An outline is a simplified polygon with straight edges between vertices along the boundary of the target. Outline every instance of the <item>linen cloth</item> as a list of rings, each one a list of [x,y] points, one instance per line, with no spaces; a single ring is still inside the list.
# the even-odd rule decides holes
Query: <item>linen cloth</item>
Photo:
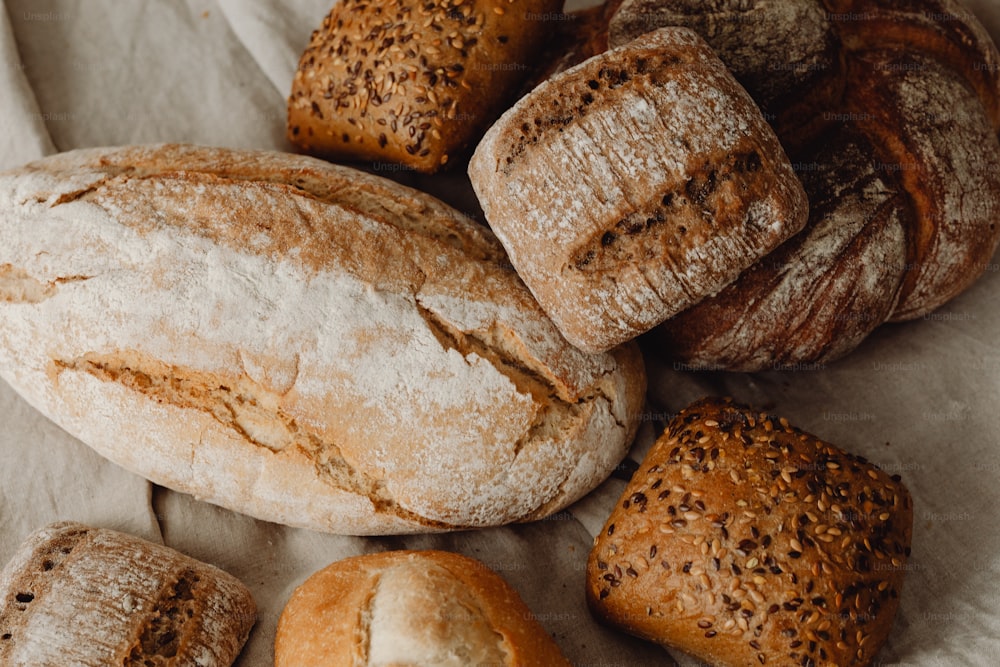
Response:
[[[1000,498],[1000,265],[994,264],[973,288],[923,321],[882,327],[849,358],[812,371],[741,374],[681,372],[647,354],[650,406],[631,458],[639,461],[670,415],[705,394],[729,395],[787,417],[793,423],[902,475],[915,501],[914,545],[900,610],[891,638],[877,665],[1000,665],[1000,531],[997,514]],[[51,153],[80,147],[170,141],[237,147],[291,150],[284,137],[285,103],[298,57],[333,0],[136,0],[0,0],[0,170]],[[5,562],[28,532],[52,521],[70,519],[122,530],[165,544],[231,572],[250,586],[260,607],[259,620],[237,664],[243,667],[271,666],[276,620],[293,589],[315,570],[346,556],[393,548],[446,549],[479,558],[506,577],[574,664],[594,666],[695,665],[696,661],[596,625],[585,608],[583,588],[585,560],[591,543],[625,485],[615,477],[569,510],[534,524],[446,535],[374,538],[332,536],[258,521],[151,484],[106,461],[33,410],[0,381],[0,563]],[[465,212],[479,214],[474,198],[462,175],[430,178],[395,172],[388,175],[434,193]],[[977,0],[969,5],[997,40],[1000,36],[1000,2]]]

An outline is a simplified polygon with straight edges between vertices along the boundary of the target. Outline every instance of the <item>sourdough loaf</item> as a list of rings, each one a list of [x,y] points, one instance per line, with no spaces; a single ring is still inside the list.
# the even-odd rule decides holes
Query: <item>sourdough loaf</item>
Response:
[[[716,399],[704,399],[681,411],[654,445],[622,495],[594,545],[587,566],[587,601],[598,619],[636,635],[689,653],[714,666],[780,665],[853,667],[871,664],[889,634],[899,602],[912,535],[913,509],[910,495],[897,476],[891,476],[865,460],[790,426],[786,420]]]
[[[229,574],[163,546],[114,531],[94,528],[69,521],[41,528],[27,538],[0,574],[0,664],[10,667],[107,667],[112,664],[124,667],[227,667],[235,661],[255,621],[256,608],[248,588]]]
[[[351,667],[355,665],[433,665],[437,667],[463,667],[470,665],[505,667],[564,667],[571,665],[517,594],[501,577],[475,559],[442,551],[392,551],[343,559],[310,576],[293,594],[282,613],[275,641],[275,667]]]
[[[537,519],[570,504],[606,477],[628,449],[642,405],[646,377],[635,346],[600,355],[583,355],[565,342],[509,266],[491,233],[429,196],[350,169],[288,154],[163,145],[77,151],[58,155],[0,175],[0,374],[38,409],[103,455],[157,483],[259,518],[331,532],[362,534],[458,529]]]
[[[288,138],[308,152],[343,160],[394,161],[428,173],[463,160],[465,149],[475,143],[489,125],[511,101],[546,40],[561,0],[447,0],[440,2],[404,0],[387,5],[360,0],[339,0],[313,36],[300,61],[288,102]]]
[[[1000,55],[985,29],[957,0],[717,0],[706,13],[705,3],[689,0],[624,0],[616,5],[609,21],[609,44],[623,44],[656,26],[685,25],[704,37],[766,112],[808,191],[811,214],[806,228],[790,245],[765,258],[715,297],[710,297],[655,330],[656,345],[688,364],[750,371],[806,362],[826,362],[851,350],[883,321],[914,319],[930,313],[964,290],[987,269],[1000,239],[1000,141]]]
[[[469,174],[487,219],[527,285],[570,342],[590,352],[606,350],[647,330],[720,289],[802,227],[808,214],[805,194],[773,132],[753,102],[704,42],[691,30],[662,28],[553,76],[523,98],[488,131],[470,163]]]

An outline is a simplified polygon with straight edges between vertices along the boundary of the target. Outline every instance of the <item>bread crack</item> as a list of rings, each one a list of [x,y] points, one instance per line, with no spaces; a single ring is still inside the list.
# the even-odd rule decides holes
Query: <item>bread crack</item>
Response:
[[[501,329],[501,325],[495,322],[487,329],[482,331],[462,331],[450,323],[446,319],[420,303],[418,294],[417,308],[428,327],[446,349],[454,349],[467,359],[474,355],[486,360],[501,374],[507,377],[521,395],[531,395],[537,408],[533,421],[513,445],[515,458],[528,443],[541,440],[558,432],[562,425],[578,418],[579,406],[556,381],[527,366],[523,360],[504,348],[504,333]]]
[[[195,590],[199,587],[200,579],[196,573],[190,569],[179,572],[176,580],[165,586],[149,615],[140,635],[123,663],[122,667],[164,667],[172,664],[191,629],[192,620],[199,610]]]
[[[339,447],[300,427],[294,418],[287,415],[280,409],[279,396],[262,388],[248,377],[224,378],[212,373],[170,365],[135,351],[122,351],[110,354],[89,353],[77,359],[52,361],[58,374],[67,370],[87,373],[102,381],[114,382],[148,397],[156,402],[205,413],[252,445],[265,448],[280,455],[282,451],[296,449],[304,453],[311,460],[320,479],[334,487],[368,498],[377,512],[392,515],[430,528],[451,529],[463,527],[427,518],[402,507],[387,489],[383,480],[371,476],[355,468],[343,456]]]
[[[33,304],[40,303],[54,296],[58,291],[57,287],[64,283],[83,282],[91,279],[95,276],[77,275],[58,277],[50,281],[41,281],[22,268],[7,264],[0,264],[0,300],[10,303]]]

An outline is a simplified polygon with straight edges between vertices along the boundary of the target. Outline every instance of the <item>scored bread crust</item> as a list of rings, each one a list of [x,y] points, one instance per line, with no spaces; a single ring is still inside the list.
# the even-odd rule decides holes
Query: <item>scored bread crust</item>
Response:
[[[93,528],[74,522],[57,522],[31,534],[0,573],[0,663],[9,667],[105,667],[112,664],[127,667],[179,667],[183,665],[227,667],[235,661],[256,619],[256,606],[246,586],[225,572],[163,546],[111,530]]]
[[[331,532],[362,534],[456,529],[536,519],[564,507],[603,480],[627,451],[640,414],[646,381],[640,355],[634,346],[591,357],[568,346],[516,277],[491,233],[434,199],[380,178],[301,156],[177,145],[82,150],[54,156],[0,176],[0,374],[39,410],[111,460],[158,483],[259,518]]]
[[[569,341],[584,351],[603,351],[635,337],[728,284],[753,263],[802,228],[808,215],[806,197],[779,142],[756,106],[701,38],[686,28],[662,28],[551,77],[508,110],[487,133],[470,161],[469,174],[487,219],[526,284]]]
[[[858,667],[871,664],[889,634],[900,599],[912,537],[914,504],[900,477],[789,425],[787,420],[718,399],[702,399],[681,411],[649,452],[596,539],[588,561],[586,590],[589,607],[600,620],[652,641],[688,652],[714,666],[778,665]]]
[[[793,364],[831,361],[851,351],[882,322],[914,319],[930,313],[969,287],[987,268],[1000,240],[1000,141],[1000,55],[984,27],[956,0],[710,0],[623,0],[608,22],[611,47],[661,25],[686,25],[703,36],[765,111],[803,180],[810,202],[810,220],[799,236],[743,273],[733,284],[656,328],[650,336],[672,356],[693,366],[752,371]],[[830,150],[831,145],[853,146],[851,165]],[[857,190],[867,180],[869,190]],[[845,226],[831,226],[839,218]]]
[[[361,665],[433,664],[448,667],[471,665],[491,665],[513,667],[551,667],[571,665],[513,588],[479,560],[443,551],[392,551],[343,559],[310,576],[292,595],[280,617],[275,642],[275,667],[313,666],[318,667],[350,667]]]

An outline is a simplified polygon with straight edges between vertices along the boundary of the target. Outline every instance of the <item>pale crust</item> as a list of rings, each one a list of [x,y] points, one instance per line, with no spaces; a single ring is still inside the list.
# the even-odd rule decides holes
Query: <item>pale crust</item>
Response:
[[[554,667],[570,665],[518,595],[502,578],[478,561],[456,554],[437,551],[392,551],[343,559],[312,575],[293,594],[282,613],[275,641],[275,667],[343,667],[423,664],[453,667],[476,664],[512,667]]]
[[[995,222],[1000,206],[1000,55],[983,26],[956,0],[770,0],[693,2],[689,0],[624,0],[609,20],[612,46],[661,25],[684,25],[704,36],[766,112],[806,186],[813,210],[808,230],[749,270],[717,296],[708,298],[656,330],[675,358],[696,366],[751,371],[791,364],[830,361],[850,351],[884,320],[914,319],[933,311],[967,288],[984,272],[1000,240],[1000,226]],[[855,145],[868,147],[847,170],[828,150],[830,134],[859,134]],[[853,189],[870,166],[881,185],[833,207],[829,194]],[[891,213],[883,206],[884,192],[894,192]]]
[[[255,621],[256,607],[248,589],[238,580],[217,568],[197,561],[168,548],[110,530],[92,528],[75,522],[54,523],[29,535],[0,574],[0,663],[9,667],[105,666],[144,667],[178,667],[197,664],[206,667],[227,667],[235,661]]]
[[[717,399],[704,399],[681,411],[647,455],[598,536],[587,564],[587,598],[598,619],[644,638],[684,651],[715,667],[774,665],[860,667],[871,664],[889,634],[900,599],[913,530],[913,501],[901,481],[863,459],[790,426],[786,420]]]
[[[0,374],[38,409],[114,462],[167,486],[260,518],[332,532],[362,534],[443,530],[529,520],[559,510],[598,484],[625,454],[635,430],[646,384],[641,359],[633,346],[590,357],[566,344],[506,263],[493,235],[427,195],[342,167],[284,154],[167,145],[78,151],[44,160],[0,176]]]
[[[487,218],[521,276],[569,342],[590,352],[607,350],[647,330],[728,284],[744,269],[803,227],[808,213],[805,195],[778,141],[753,102],[699,37],[687,29],[663,28],[558,74],[525,96],[488,131],[470,163],[469,174]]]

